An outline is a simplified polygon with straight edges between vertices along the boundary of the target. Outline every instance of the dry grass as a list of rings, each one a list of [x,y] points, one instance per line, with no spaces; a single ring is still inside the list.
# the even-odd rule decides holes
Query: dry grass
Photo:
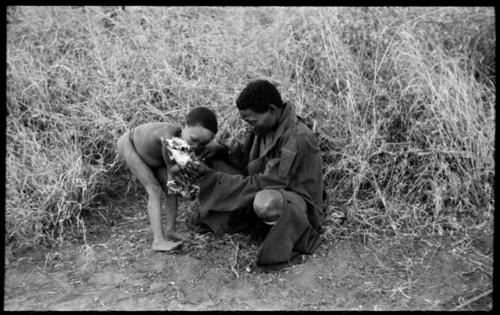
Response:
[[[221,127],[218,139],[231,142],[240,138],[243,124],[238,118],[234,103],[238,93],[250,79],[265,78],[277,84],[285,99],[294,103],[300,116],[317,120],[330,204],[325,220],[327,238],[381,233],[390,235],[432,233],[459,235],[471,229],[492,229],[494,202],[494,142],[496,89],[494,8],[331,8],[147,7],[122,10],[118,7],[9,7],[7,33],[7,78],[6,237],[8,253],[16,253],[32,246],[57,244],[68,238],[85,236],[89,217],[110,218],[109,205],[124,196],[132,198],[139,187],[116,155],[115,142],[130,127],[146,122],[181,120],[190,108],[202,105],[211,107],[217,112]]]

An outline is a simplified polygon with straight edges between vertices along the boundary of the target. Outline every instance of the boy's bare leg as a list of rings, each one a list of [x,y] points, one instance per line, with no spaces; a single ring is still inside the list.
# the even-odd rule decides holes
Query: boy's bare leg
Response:
[[[166,237],[176,240],[183,240],[187,239],[190,235],[189,233],[185,233],[176,231],[176,221],[177,209],[178,201],[176,197],[171,195],[167,194],[166,203]]]
[[[164,239],[162,231],[161,212],[161,197],[162,189],[159,183],[150,167],[144,163],[132,146],[128,133],[127,133],[118,140],[118,150],[126,162],[132,172],[144,186],[148,194],[148,212],[153,232],[153,241],[152,248],[156,251],[168,251],[177,247],[181,242],[173,242]]]
[[[149,197],[148,200],[148,212],[153,233],[153,242],[152,246],[153,250],[158,251],[167,251],[171,250],[179,245],[179,243],[174,242],[164,239],[162,229],[161,199],[162,190],[161,186],[149,186],[147,189]]]
[[[184,240],[188,238],[190,234],[176,231],[177,214],[178,204],[178,200],[176,196],[172,195],[165,189],[166,195],[166,237],[171,239],[178,240]],[[160,172],[159,177],[166,173],[167,181],[175,178],[172,172],[173,166],[169,171],[165,172]],[[160,180],[164,180],[163,178]]]

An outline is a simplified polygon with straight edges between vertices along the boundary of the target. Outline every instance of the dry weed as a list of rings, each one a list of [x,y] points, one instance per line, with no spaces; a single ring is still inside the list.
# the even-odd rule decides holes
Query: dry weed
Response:
[[[231,143],[241,138],[243,127],[234,106],[235,97],[250,79],[265,78],[275,83],[285,98],[295,104],[298,114],[311,121],[316,119],[330,204],[325,220],[327,238],[384,233],[461,233],[465,230],[491,227],[494,205],[495,55],[494,9],[489,7],[353,8],[146,7],[29,7],[8,7],[7,46],[7,79],[6,230],[8,253],[18,252],[28,247],[61,243],[66,238],[85,237],[87,216],[110,217],[109,209],[116,199],[134,195],[139,187],[116,154],[115,142],[130,127],[150,121],[180,121],[192,107],[203,105],[215,109],[222,127],[217,139]]]

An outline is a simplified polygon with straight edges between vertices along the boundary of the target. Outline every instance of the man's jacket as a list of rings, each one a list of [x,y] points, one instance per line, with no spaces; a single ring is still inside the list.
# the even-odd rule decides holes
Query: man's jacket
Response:
[[[321,219],[324,206],[323,193],[323,180],[321,154],[313,132],[296,116],[294,109],[291,104],[285,104],[271,143],[261,150],[261,142],[264,136],[249,132],[244,144],[230,150],[229,159],[234,164],[247,165],[243,175],[233,175],[220,172],[212,172],[203,177],[200,182],[199,206],[202,220],[210,216],[212,212],[231,212],[239,209],[251,207],[256,193],[264,189],[282,189],[294,192],[303,198],[307,206],[307,210],[305,216],[292,207],[287,207],[280,219],[268,234],[261,249],[257,263],[262,265],[282,263],[288,261],[300,253],[308,254],[315,250],[319,243],[319,232],[321,228]],[[274,257],[277,250],[276,246],[289,248],[289,254],[279,254],[286,257]],[[265,244],[270,242],[274,244]]]

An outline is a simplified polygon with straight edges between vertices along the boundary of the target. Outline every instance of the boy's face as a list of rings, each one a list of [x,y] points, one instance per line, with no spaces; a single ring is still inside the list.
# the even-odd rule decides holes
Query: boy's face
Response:
[[[195,152],[198,155],[204,148],[214,137],[214,133],[211,131],[205,128],[200,125],[190,126],[186,124],[182,130],[181,136]]]
[[[278,112],[277,108],[273,105],[271,105],[269,110],[262,113],[255,112],[250,109],[240,109],[239,112],[241,118],[252,127],[255,133],[262,135],[267,133],[273,130],[276,126],[278,119]]]

